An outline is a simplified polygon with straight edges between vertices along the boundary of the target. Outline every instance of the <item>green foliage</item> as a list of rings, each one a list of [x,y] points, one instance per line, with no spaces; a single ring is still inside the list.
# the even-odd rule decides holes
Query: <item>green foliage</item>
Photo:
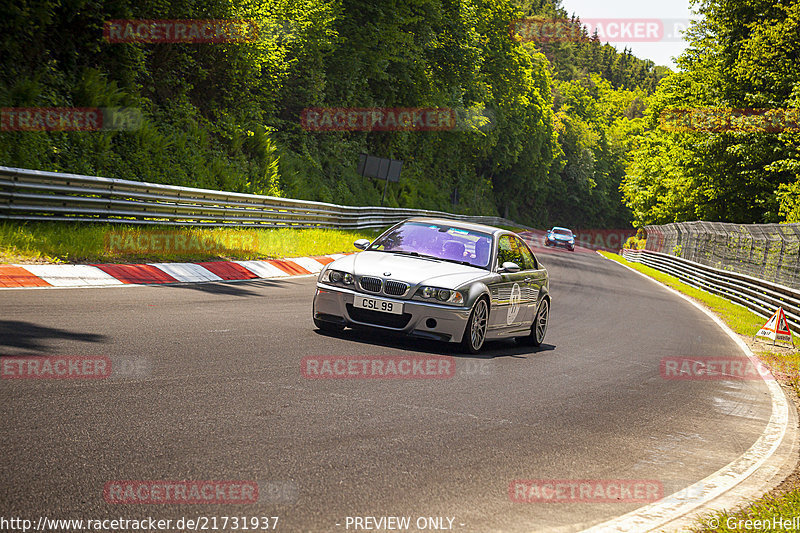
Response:
[[[529,225],[624,226],[632,215],[622,203],[619,187],[633,140],[643,135],[645,101],[662,73],[651,64],[592,39],[555,45],[519,42],[509,36],[510,22],[528,13],[567,15],[556,3],[517,4],[515,0],[274,0],[123,0],[113,3],[85,0],[68,2],[20,0],[4,7],[0,41],[0,107],[131,107],[142,111],[142,126],[132,131],[62,132],[0,132],[0,164],[357,205],[378,205],[385,184],[356,175],[359,152],[404,160],[402,182],[389,184],[385,205],[507,216]],[[300,115],[306,107],[439,107],[460,110],[460,126],[451,132],[308,132],[300,127]],[[110,43],[102,39],[103,22],[116,19],[213,19],[250,19],[259,27],[259,38],[251,42],[182,44]],[[462,118],[471,113],[490,117],[486,124]]]
[[[786,223],[800,223],[800,181],[790,184],[783,184],[779,187],[778,194],[780,205],[780,213],[784,218]]]
[[[542,208],[547,210],[547,219],[555,219],[576,227],[623,227],[629,224],[630,213],[622,203],[619,188],[625,169],[626,158],[633,138],[642,134],[644,130],[642,115],[643,102],[647,95],[643,89],[614,89],[609,82],[596,73],[586,78],[555,83],[555,102],[558,142],[562,152],[558,158],[558,169],[552,171],[547,193],[542,198]]]
[[[666,109],[711,108],[797,108],[800,101],[800,71],[797,67],[797,58],[800,53],[800,3],[786,4],[777,0],[703,0],[699,8],[703,18],[689,29],[691,47],[678,59],[681,70],[663,79],[648,103],[648,130],[634,149],[622,188],[626,203],[632,209],[636,225],[701,219],[747,223],[775,222],[797,220],[797,183],[800,178],[800,132],[785,131],[777,133],[755,132],[670,132],[659,128],[658,117]]]
[[[583,27],[579,16],[574,13],[570,15],[561,5],[561,0],[517,0],[522,17],[552,21],[560,21],[565,35],[578,37],[576,38],[547,40],[536,43],[553,66],[554,76],[557,80],[565,81],[589,78],[593,74],[598,74],[611,83],[614,88],[633,90],[638,88],[650,93],[654,91],[658,82],[669,70],[665,67],[657,67],[652,61],[636,58],[627,47],[621,52],[608,43],[602,44],[596,34],[590,36]]]
[[[624,243],[623,248],[628,249],[645,249],[647,242],[646,233],[643,228],[638,228],[636,235],[632,236]]]
[[[359,238],[374,239],[383,230],[368,230],[227,228],[210,228],[113,224],[41,222],[0,222],[0,263],[118,263],[167,262],[259,259],[321,255],[356,251],[352,243]]]

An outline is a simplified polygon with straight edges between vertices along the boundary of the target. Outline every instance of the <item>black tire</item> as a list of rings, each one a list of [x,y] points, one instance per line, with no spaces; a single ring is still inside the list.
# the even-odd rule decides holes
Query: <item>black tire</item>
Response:
[[[344,328],[344,326],[336,323],[330,322],[325,321],[314,318],[313,320],[316,327],[320,330],[324,332],[334,333],[341,332]]]
[[[569,251],[575,252],[573,251],[575,250],[574,246],[573,247],[569,247]]]
[[[549,310],[550,304],[549,300],[546,298],[542,300],[531,328],[530,343],[534,346],[542,346],[547,329],[549,317]]]
[[[478,354],[484,344],[488,325],[489,307],[486,298],[480,298],[474,305],[463,334],[461,345],[464,352],[471,354]]]

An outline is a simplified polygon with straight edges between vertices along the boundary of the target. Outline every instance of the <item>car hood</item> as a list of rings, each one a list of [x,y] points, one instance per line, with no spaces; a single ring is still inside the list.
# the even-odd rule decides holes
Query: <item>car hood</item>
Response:
[[[370,276],[401,281],[408,283],[412,286],[429,285],[449,289],[455,289],[464,284],[489,275],[489,271],[475,267],[444,261],[432,260],[383,252],[365,251],[340,258],[329,265],[330,268],[352,273],[356,276]]]
[[[558,234],[551,234],[551,236],[557,240],[572,240],[574,237]]]

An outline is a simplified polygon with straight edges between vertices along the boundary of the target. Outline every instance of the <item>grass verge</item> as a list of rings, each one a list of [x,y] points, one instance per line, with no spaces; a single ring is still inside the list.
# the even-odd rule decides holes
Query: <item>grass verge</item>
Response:
[[[2,222],[0,226],[0,263],[122,263],[145,262],[184,262],[226,260],[244,260],[307,256],[356,251],[352,241],[361,238],[374,239],[381,230],[286,229],[185,228],[162,226],[43,222]]]
[[[617,254],[601,251],[602,256],[618,262],[645,274],[668,286],[700,301],[721,317],[726,324],[735,332],[751,338],[767,320],[742,306],[731,302],[721,297],[683,283],[678,278],[637,262],[631,262]],[[797,339],[794,340],[797,346]]]
[[[785,482],[783,487],[757,500],[746,508],[733,512],[722,511],[711,514],[700,520],[692,530],[696,532],[733,532],[771,530],[776,531],[795,530],[798,523],[789,523],[788,528],[780,526],[784,521],[800,515],[800,484],[797,471]],[[728,301],[721,297],[690,286],[682,282],[677,278],[636,262],[631,262],[616,254],[600,251],[602,255],[645,274],[680,292],[700,301],[713,311],[735,332],[750,339],[767,320],[741,306]],[[760,349],[749,342],[754,352],[773,372],[780,381],[791,386],[800,397],[800,379],[797,372],[800,367],[800,352],[791,348],[778,351]],[[799,341],[795,338],[794,343],[796,348]]]

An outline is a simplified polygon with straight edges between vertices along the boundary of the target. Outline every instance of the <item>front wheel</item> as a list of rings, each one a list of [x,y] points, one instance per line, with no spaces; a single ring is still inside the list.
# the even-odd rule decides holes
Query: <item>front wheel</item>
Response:
[[[478,354],[483,345],[485,340],[488,323],[488,306],[485,298],[480,298],[475,304],[468,320],[462,340],[462,347],[465,352],[473,354]]]

